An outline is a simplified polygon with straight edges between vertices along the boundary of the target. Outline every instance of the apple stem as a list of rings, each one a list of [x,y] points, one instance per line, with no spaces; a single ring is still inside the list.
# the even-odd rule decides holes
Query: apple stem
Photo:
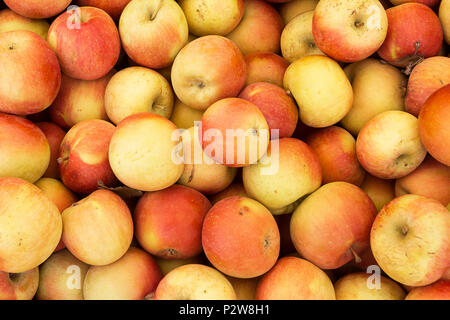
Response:
[[[69,160],[69,157],[67,156],[62,158],[57,158],[57,163],[60,164],[65,161]]]
[[[155,10],[151,15],[150,20],[153,21],[156,17],[156,16],[161,8],[163,0],[159,0],[158,4]]]
[[[354,257],[356,263],[361,263],[362,260],[358,255],[355,250],[351,247],[350,246],[350,250]]]
[[[409,230],[409,229],[405,224],[401,229],[402,234],[405,236],[406,236]]]

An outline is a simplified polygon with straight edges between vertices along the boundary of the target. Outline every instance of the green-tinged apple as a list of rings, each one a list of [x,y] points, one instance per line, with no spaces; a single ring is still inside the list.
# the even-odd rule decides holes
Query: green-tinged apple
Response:
[[[366,174],[365,178],[363,182],[360,187],[371,198],[377,209],[378,212],[390,201],[395,198],[395,181],[393,180],[380,179],[369,174]]]
[[[103,266],[91,266],[87,271],[83,285],[83,294],[85,300],[144,300],[147,294],[152,293],[156,288],[162,277],[161,271],[158,265],[151,255],[140,249],[131,247],[123,257],[113,263]]]
[[[227,276],[228,281],[231,283],[236,294],[236,299],[239,300],[255,300],[256,290],[260,277],[259,277],[244,279]]]
[[[228,187],[224,190],[220,192],[209,197],[210,200],[212,204],[213,205],[221,200],[229,197],[236,196],[246,197],[250,198],[248,194],[247,194],[243,185],[241,182],[235,181]]]
[[[442,0],[439,7],[439,16],[440,20],[443,30],[444,35],[444,39],[447,44],[450,44],[450,0]]]
[[[212,35],[198,38],[186,45],[179,53],[176,57],[172,69],[171,78],[174,91],[179,99],[188,106],[196,109],[205,110],[212,104],[217,101],[224,98],[237,96],[244,85],[246,78],[246,66],[244,58],[238,47],[230,40],[221,36]]]
[[[190,258],[182,259],[170,259],[155,257],[155,259],[161,271],[163,276],[164,276],[174,269],[184,265],[191,264],[204,264],[204,260],[202,255],[201,255]]]
[[[262,277],[258,284],[256,291],[256,300],[336,300],[335,291],[332,282],[325,272],[320,269],[310,262],[306,260],[296,257],[285,257],[278,260],[275,266],[267,273]]]
[[[0,112],[22,115],[26,115],[39,112],[49,107],[56,97],[60,88],[61,82],[61,75],[57,57],[45,40],[34,32],[26,30],[18,30],[0,33],[0,64],[2,67],[0,74]]]
[[[168,187],[175,183],[183,173],[184,167],[183,161],[180,162],[174,161],[173,152],[177,145],[172,136],[177,127],[169,120],[161,116],[148,112],[132,115],[126,118],[118,124],[111,140],[109,151],[109,159],[112,170],[118,179],[127,186],[136,189],[144,191],[157,191]]]
[[[11,9],[17,13],[23,16],[30,18],[40,19],[49,18],[58,14],[61,12],[70,4],[71,0],[4,0],[4,3]]]
[[[178,99],[176,97],[174,104],[172,113],[170,119],[178,128],[183,129],[188,129],[194,126],[196,120],[200,122],[204,112],[205,111],[192,108],[183,103]]]
[[[423,161],[427,153],[423,144],[419,136],[419,122],[415,116],[403,111],[386,111],[379,114],[366,123],[359,133],[356,142],[356,151],[359,162],[367,172],[379,178],[386,179],[395,179],[403,177],[414,171]]]
[[[0,271],[12,273],[20,273],[28,271],[36,267],[46,260],[56,248],[61,237],[62,227],[61,216],[57,207],[38,187],[22,179],[10,177],[0,178],[0,229],[0,233],[2,237],[0,244]]]
[[[65,12],[57,17],[52,23],[49,30],[47,40],[51,47],[55,52],[57,56],[63,72],[68,76],[76,79],[85,80],[95,80],[106,76],[112,69],[118,60],[121,47],[119,33],[115,24],[111,17],[103,10],[93,7],[82,7]]]
[[[123,47],[128,56],[139,65],[151,68],[163,68],[170,65],[180,50],[188,42],[188,26],[186,17],[178,3],[173,0],[156,1],[142,0],[132,0],[125,8],[120,16],[119,29]]]
[[[130,115],[145,112],[151,112],[169,119],[172,112],[174,100],[173,93],[170,84],[162,75],[155,71],[144,67],[130,67],[121,70],[114,75],[109,82],[105,91],[105,109],[109,118],[113,123],[117,124]]]
[[[387,204],[378,214],[372,226],[370,243],[373,254],[378,264],[386,274],[394,280],[408,286],[425,286],[441,278],[450,265],[450,212],[436,200],[416,195],[405,195],[396,198]]]
[[[294,17],[308,11],[313,11],[318,4],[319,0],[292,0],[280,6],[279,11],[282,18],[286,26]]]
[[[297,60],[291,64],[287,69],[284,76],[284,86],[292,95],[298,104],[300,111],[300,120],[308,126],[317,128],[330,126],[338,122],[348,113],[352,106],[353,100],[353,94],[352,87],[344,72],[337,62],[325,56],[307,56]]]
[[[246,62],[247,76],[245,84],[246,86],[253,83],[258,82],[268,82],[283,87],[283,82],[284,74],[286,70],[290,63],[280,56],[274,53],[270,52],[256,52],[258,53],[249,54],[244,57]]]
[[[49,165],[46,171],[42,177],[46,177],[58,179],[60,176],[59,172],[57,159],[59,156],[59,150],[61,143],[67,133],[57,125],[51,122],[39,122],[35,124],[42,130],[47,139],[50,147],[50,160]]]
[[[404,300],[450,300],[450,280],[440,280],[436,282],[427,286],[413,288],[408,294]]]
[[[20,15],[9,9],[5,9],[0,11],[0,33],[11,31],[22,30],[26,30],[34,32],[39,35],[46,40],[49,27],[50,27],[49,23],[45,20],[39,19],[33,19],[24,17]]]
[[[43,176],[49,165],[51,154],[49,142],[43,132],[34,124],[30,121],[17,116],[0,113],[0,160],[0,177],[15,177],[23,179],[33,183]]]
[[[280,236],[277,224],[270,211],[257,201],[249,198],[236,196],[224,199],[215,204],[207,213],[203,225],[201,239],[205,254],[210,262],[219,270],[229,276],[240,278],[253,278],[262,275],[272,268],[278,258],[280,247]]]
[[[39,287],[36,296],[37,300],[84,300],[82,287],[89,266],[75,257],[66,249],[64,249],[50,256],[39,268]]]
[[[28,271],[21,273],[9,273],[0,271],[0,300],[32,300],[35,295],[39,285],[39,268],[36,267]]]
[[[372,224],[377,213],[376,208],[372,201],[358,186],[345,182],[333,182],[324,185],[301,202],[291,217],[290,230],[292,242],[301,256],[323,269],[335,269],[342,266],[352,260],[359,260],[358,255],[366,250],[369,245],[369,235]]]
[[[124,255],[130,246],[133,235],[133,223],[131,213],[125,202],[117,195],[113,192],[108,190],[97,190],[85,198],[75,203],[70,207],[63,211],[62,215],[63,225],[63,232],[62,239],[67,248],[75,257],[84,262],[91,265],[106,265],[115,262]]]
[[[76,0],[75,3],[80,6],[87,6],[96,7],[103,10],[109,14],[115,21],[118,21],[120,17],[122,12],[126,6],[131,0]]]

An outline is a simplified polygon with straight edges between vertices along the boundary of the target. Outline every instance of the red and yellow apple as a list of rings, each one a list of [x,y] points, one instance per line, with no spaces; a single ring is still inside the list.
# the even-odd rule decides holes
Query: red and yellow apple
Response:
[[[43,176],[50,178],[54,178],[56,179],[60,177],[57,160],[59,156],[59,150],[61,143],[67,133],[57,125],[51,122],[40,122],[36,124],[41,130],[47,138],[50,148],[50,160],[49,165],[46,171]]]
[[[70,4],[71,0],[4,0],[5,4],[11,9],[21,15],[30,18],[41,19],[45,18],[49,18],[58,14],[61,12]]]
[[[413,288],[408,294],[404,300],[450,300],[450,280],[440,280],[436,282],[427,286]]]
[[[9,273],[0,271],[0,300],[32,300],[38,288],[39,284],[39,268],[37,267],[22,273]]]
[[[247,73],[247,77],[245,83],[246,86],[253,83],[258,82],[268,82],[283,87],[283,82],[284,74],[286,70],[289,65],[288,61],[276,54],[271,52],[256,52],[258,53],[249,54],[244,57],[246,65]]]
[[[34,32],[39,35],[44,39],[48,38],[47,37],[48,30],[50,26],[48,22],[42,19],[33,19],[24,17],[20,15],[9,9],[5,9],[0,11],[0,33],[11,31],[22,30],[26,30]]]
[[[378,212],[390,201],[395,198],[395,181],[393,180],[380,179],[369,174],[366,174],[363,182],[360,187],[371,199],[375,205]]]
[[[76,0],[75,2],[80,6],[89,6],[98,8],[103,10],[109,14],[113,19],[117,21],[120,17],[122,12],[126,6],[132,0]]]

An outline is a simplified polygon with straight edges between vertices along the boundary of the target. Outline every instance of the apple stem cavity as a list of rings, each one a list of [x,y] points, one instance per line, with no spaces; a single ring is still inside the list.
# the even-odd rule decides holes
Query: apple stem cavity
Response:
[[[154,21],[154,20],[156,17],[160,9],[161,9],[163,0],[159,0],[158,4],[156,8],[153,12],[150,17],[150,21]]]
[[[404,237],[405,236],[408,234],[409,229],[405,224],[401,229],[401,231]]]

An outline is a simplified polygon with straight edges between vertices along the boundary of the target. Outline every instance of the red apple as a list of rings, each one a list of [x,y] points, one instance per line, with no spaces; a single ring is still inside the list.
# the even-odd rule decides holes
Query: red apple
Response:
[[[40,19],[44,18],[48,18],[56,15],[61,12],[70,4],[71,0],[4,0],[5,4],[14,11],[23,16],[30,18]]]
[[[122,12],[127,5],[132,0],[76,0],[75,2],[80,6],[86,6],[95,7],[103,10],[109,14],[114,20],[119,20],[120,17]]]
[[[283,87],[283,80],[285,71],[290,63],[280,56],[274,53],[270,52],[265,53],[257,52],[258,53],[249,54],[244,57],[246,62],[247,76],[245,84],[246,86],[253,83],[265,81],[266,82],[272,83],[281,87]]]
[[[436,282],[427,286],[413,288],[408,294],[404,300],[450,300],[450,280],[440,280]]]

